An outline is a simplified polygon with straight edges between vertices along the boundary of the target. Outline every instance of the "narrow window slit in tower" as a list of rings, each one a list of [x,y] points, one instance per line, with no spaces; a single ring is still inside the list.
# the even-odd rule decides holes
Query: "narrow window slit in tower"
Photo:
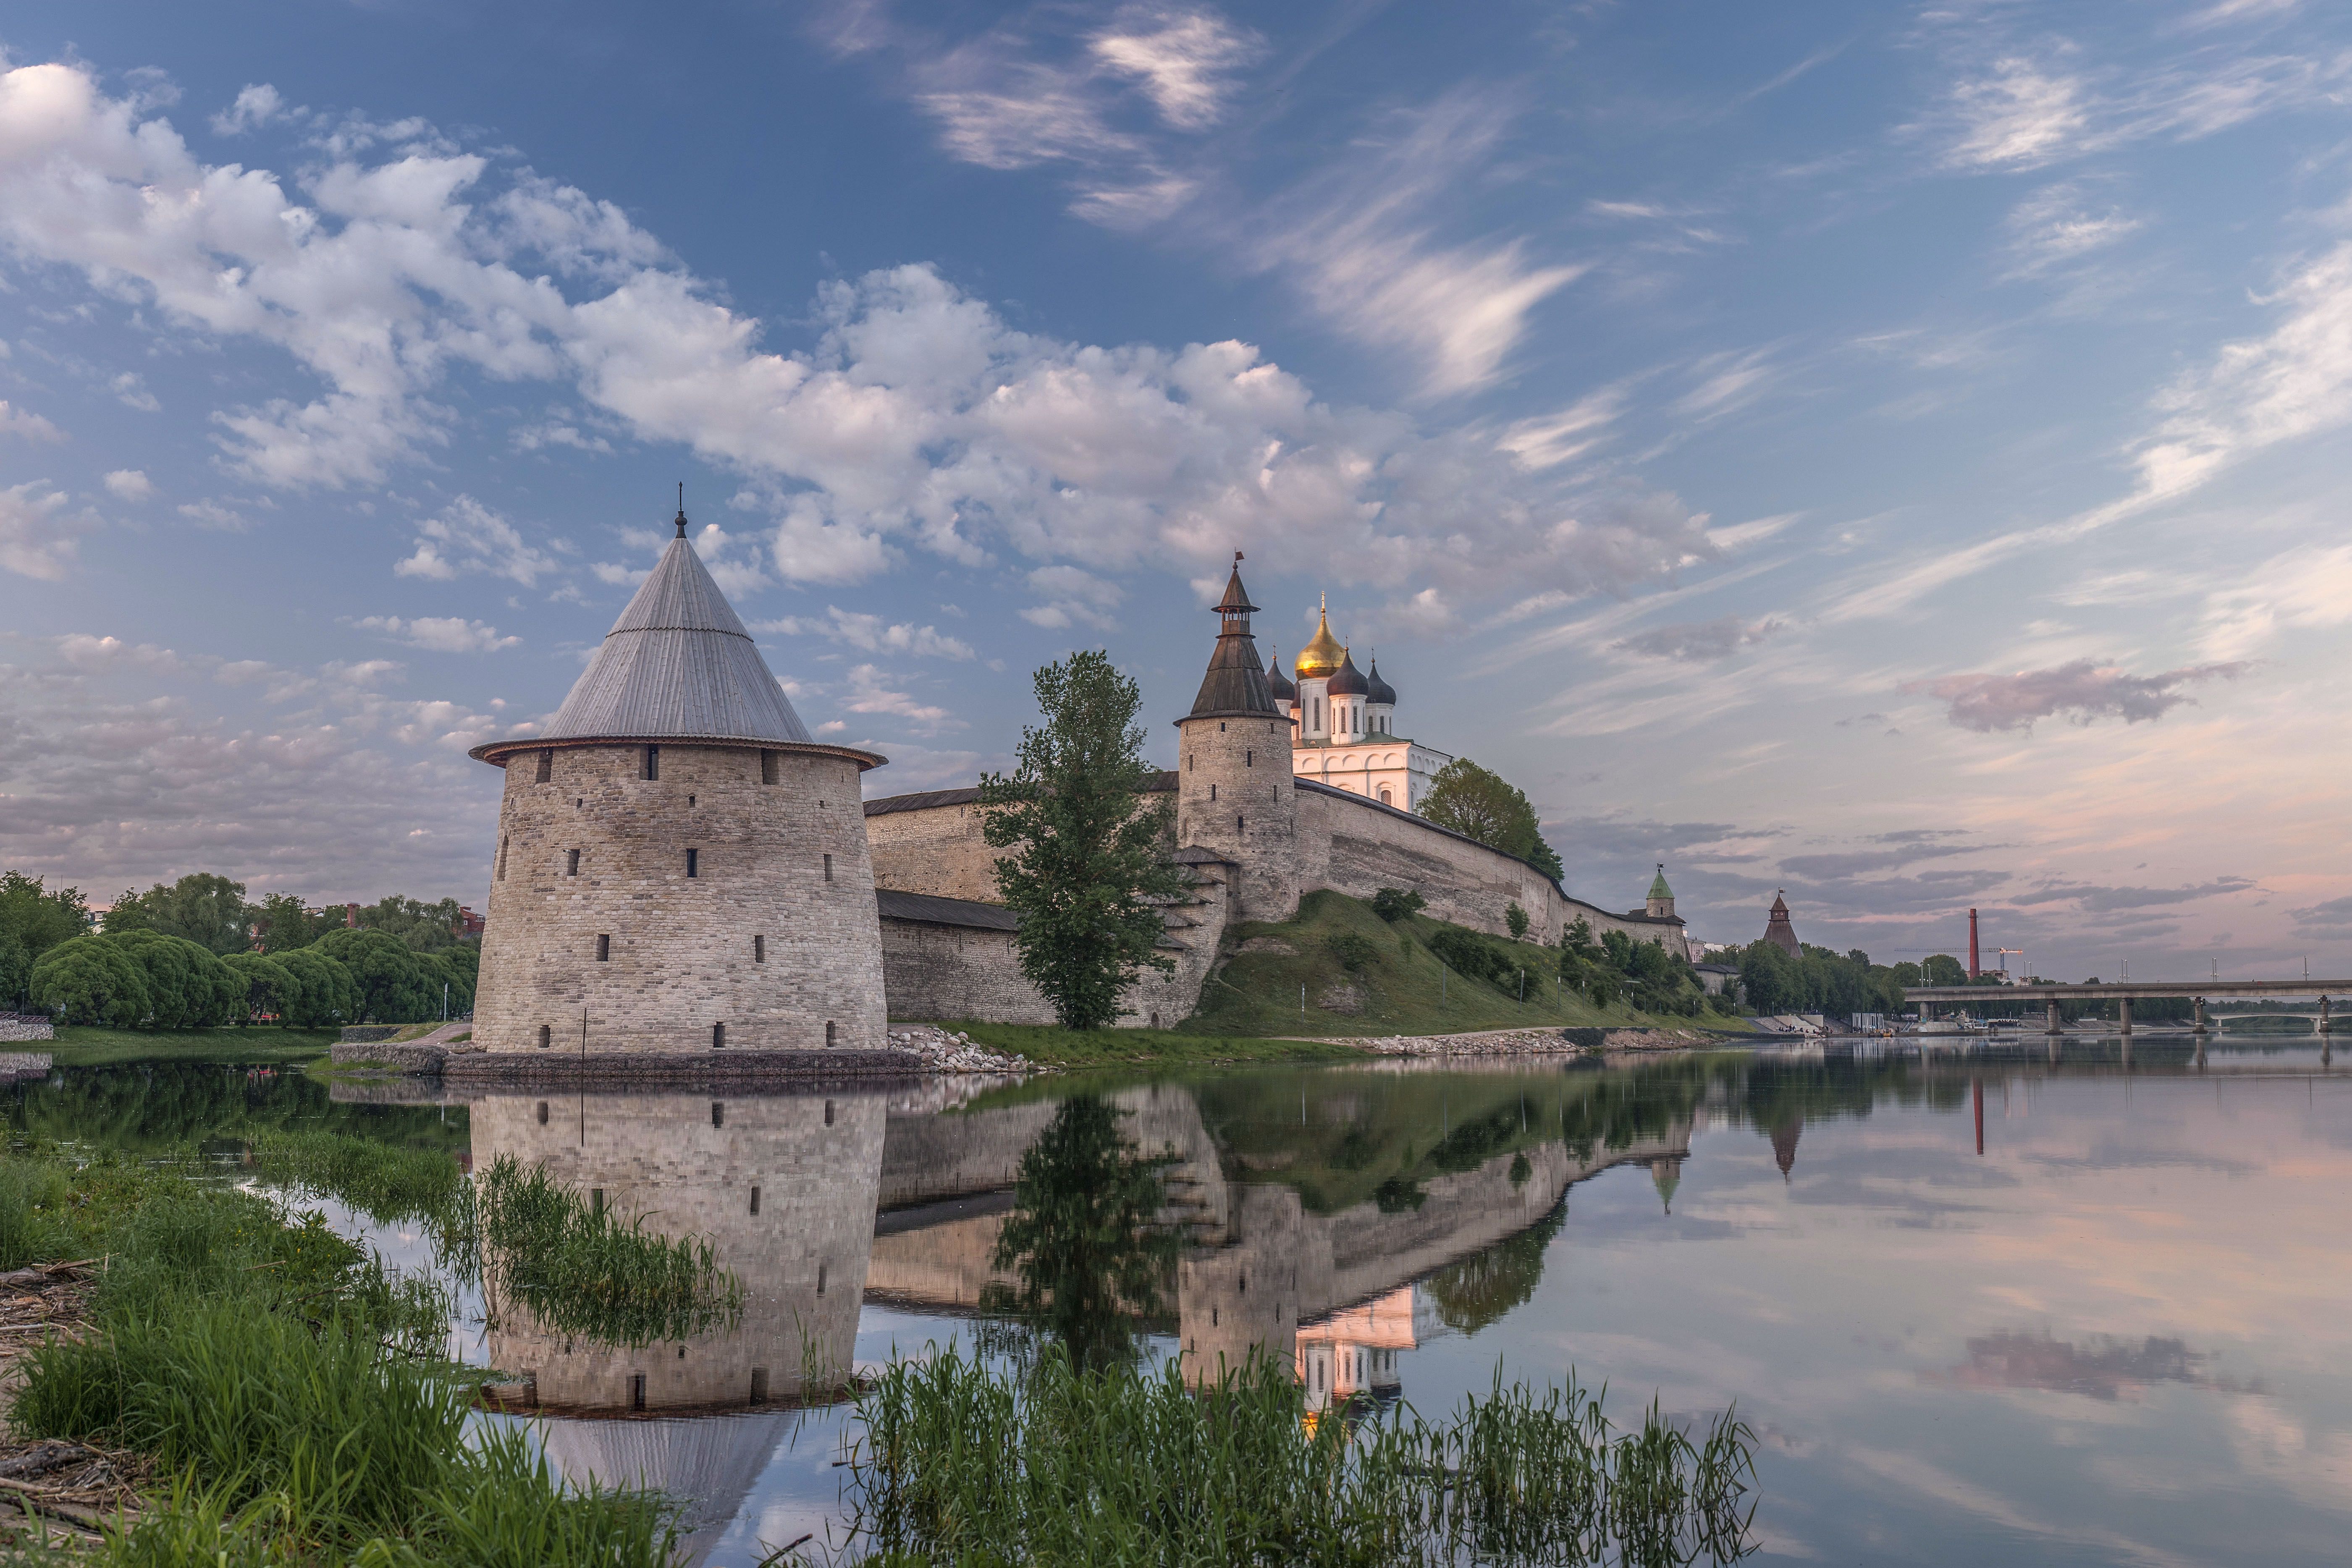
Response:
[[[542,749],[538,754],[537,758],[535,782],[544,783],[551,781],[551,765],[553,753],[551,749]]]
[[[581,851],[575,848],[567,851],[567,868],[566,874],[570,876],[578,876],[579,871]]]
[[[591,1188],[591,1199],[592,1214],[602,1215],[604,1210],[604,1190],[601,1188]]]
[[[1254,767],[1254,750],[1245,748],[1245,768]]]
[[[546,1125],[549,1121],[549,1104],[546,1101],[537,1103],[535,1114],[537,1123],[541,1125]]]
[[[835,1124],[835,1102],[828,1100],[824,1103],[824,1124],[829,1126]]]
[[[686,852],[686,876],[690,879],[698,878],[698,850],[689,848]]]
[[[1211,789],[1210,799],[1213,803],[1217,800],[1217,784],[1212,783]]]
[[[1237,833],[1245,831],[1245,816],[1237,814],[1236,821],[1236,828]]]
[[[722,1049],[725,1045],[725,1024],[717,1022],[712,1028],[712,1049]]]
[[[658,757],[659,747],[656,746],[648,746],[645,748],[642,777],[648,780],[658,779]]]
[[[710,1110],[711,1124],[714,1129],[722,1127],[724,1119],[724,1102],[713,1101]]]
[[[825,1263],[820,1262],[817,1273],[816,1294],[821,1296],[825,1293],[828,1268]]]
[[[597,962],[608,962],[610,954],[610,934],[599,934],[596,938],[596,947],[595,957]]]
[[[833,856],[828,853],[823,856],[823,873],[824,881],[830,883],[834,880],[833,868]]]
[[[766,1367],[753,1367],[751,1372],[751,1383],[750,1402],[754,1405],[760,1405],[767,1402],[769,1396],[769,1373]]]
[[[540,1027],[538,1045],[542,1049],[548,1048],[551,1043],[551,1026],[543,1024]]]
[[[698,804],[698,797],[690,792],[688,800],[690,809]]]
[[[764,935],[754,935],[754,951],[753,955],[755,962],[764,962],[765,954],[764,940]]]
[[[827,1020],[825,1028],[825,1044],[827,1048],[833,1048],[836,1042],[836,1024],[835,1020]]]
[[[639,1373],[632,1375],[630,1381],[631,1409],[638,1411],[646,1409],[646,1375]]]
[[[779,773],[777,754],[772,750],[762,749],[760,754],[761,780],[763,785],[772,786],[779,783]]]
[[[761,1189],[755,1185],[750,1190],[750,1202],[749,1210],[751,1215],[757,1216],[760,1211]]]

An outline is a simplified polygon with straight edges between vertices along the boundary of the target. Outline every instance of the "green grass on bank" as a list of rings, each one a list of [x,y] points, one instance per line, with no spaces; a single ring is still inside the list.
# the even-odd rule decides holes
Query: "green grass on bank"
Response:
[[[1229,956],[1204,988],[1198,1011],[1180,1027],[1184,1034],[1357,1036],[1420,1035],[1546,1025],[1740,1029],[1742,1022],[1717,1015],[1654,1018],[1624,1004],[1601,1009],[1559,984],[1557,951],[1533,943],[1487,938],[1526,969],[1526,1000],[1518,999],[1516,976],[1507,987],[1451,972],[1428,946],[1444,924],[1418,915],[1391,925],[1373,914],[1369,904],[1325,890],[1306,895],[1297,917],[1282,924],[1237,924],[1226,936]],[[1349,970],[1343,949],[1352,949],[1360,967]]]
[[[1309,1040],[1244,1037],[1213,1037],[1196,1033],[1134,1029],[1071,1031],[1057,1028],[950,1020],[940,1026],[966,1033],[978,1044],[1020,1055],[1038,1064],[1076,1069],[1140,1065],[1208,1066],[1237,1062],[1292,1061],[1304,1062],[1359,1060],[1363,1054],[1354,1048]]]
[[[338,1038],[338,1030],[283,1029],[268,1026],[170,1030],[119,1030],[90,1026],[59,1027],[54,1042],[27,1042],[14,1049],[48,1052],[57,1065],[83,1067],[152,1061],[232,1064],[275,1064],[305,1061],[325,1056]]]

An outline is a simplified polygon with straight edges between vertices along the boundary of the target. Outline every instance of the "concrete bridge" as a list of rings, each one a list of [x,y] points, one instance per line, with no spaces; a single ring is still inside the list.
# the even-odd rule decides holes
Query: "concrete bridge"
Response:
[[[1921,1006],[1931,1019],[1938,1006],[2043,1001],[2047,1006],[2046,1034],[2062,1033],[2060,1002],[2114,999],[2119,1004],[2119,1031],[2129,1035],[2133,1028],[2131,1003],[2136,998],[2188,998],[2194,1003],[2193,1030],[2200,1034],[2211,1031],[2207,1011],[2208,998],[2266,997],[2316,998],[2315,1018],[2318,1033],[2332,1033],[2331,1001],[2334,995],[2352,995],[2352,979],[2249,980],[2161,981],[1906,988],[1905,1001]]]

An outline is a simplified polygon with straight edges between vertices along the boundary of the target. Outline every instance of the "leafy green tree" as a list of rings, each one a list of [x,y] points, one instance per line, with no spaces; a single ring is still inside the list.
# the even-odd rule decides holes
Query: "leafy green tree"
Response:
[[[1458,758],[1439,771],[1418,810],[1425,819],[1513,856],[1531,862],[1557,883],[1564,870],[1557,853],[1542,837],[1538,819],[1527,795],[1496,775],[1466,758]]]
[[[361,992],[344,965],[315,945],[273,956],[298,988],[280,1012],[280,1022],[289,1027],[325,1028],[356,1021],[361,1016]]]
[[[1937,954],[1927,956],[1921,967],[1923,985],[1934,987],[1953,987],[1966,985],[1968,981],[1965,967],[1950,955]]]
[[[78,889],[46,890],[42,878],[27,877],[13,870],[0,875],[0,943],[14,942],[33,960],[58,945],[90,931],[90,917],[84,900]]]
[[[433,960],[443,967],[451,982],[450,1010],[452,1016],[471,1011],[478,986],[480,948],[478,943],[471,940],[459,942],[433,955]]]
[[[34,966],[29,981],[33,1000],[59,1022],[131,1028],[143,1021],[150,1010],[144,972],[116,943],[95,934],[78,936],[48,949]]]
[[[355,1021],[402,1023],[423,1021],[438,1016],[440,975],[436,967],[397,937],[385,932],[365,929],[340,929],[324,935],[311,948],[342,965],[357,991]]]
[[[251,926],[258,912],[245,900],[246,885],[213,873],[190,873],[169,885],[158,883],[145,894],[124,893],[106,916],[105,931],[110,935],[132,930],[149,930],[191,941],[216,955],[249,949],[252,945]]]
[[[1513,940],[1520,940],[1525,938],[1530,926],[1530,920],[1527,911],[1515,901],[1508,904],[1506,913],[1506,925]]]
[[[414,950],[424,952],[440,952],[457,945],[462,906],[452,897],[431,904],[395,894],[362,908],[357,917],[361,927],[383,931],[399,938]]]
[[[113,945],[141,968],[145,980],[149,1004],[149,1021],[156,1028],[176,1030],[208,1028],[227,1020],[242,1006],[246,988],[217,956],[190,939],[147,928],[106,933],[101,939]]]
[[[342,911],[322,911],[314,916],[308,912],[307,900],[297,894],[278,893],[267,895],[259,905],[257,918],[261,926],[263,950],[272,954],[282,954],[307,947],[330,930],[343,928]]]
[[[1166,1159],[1141,1156],[1118,1127],[1122,1113],[1095,1094],[1066,1099],[1017,1166],[1013,1209],[999,1233],[992,1265],[1013,1272],[1020,1282],[1013,1303],[1026,1317],[1055,1334],[1080,1367],[1099,1367],[1125,1361],[1135,1353],[1130,1320],[1161,1311],[1162,1291],[1181,1248],[1180,1238],[1156,1223],[1165,1196],[1160,1171]]]
[[[0,934],[0,1003],[13,1003],[26,995],[35,957],[11,935]]]
[[[1371,901],[1372,911],[1382,920],[1392,924],[1417,913],[1425,906],[1425,900],[1416,892],[1383,887],[1377,890]]]
[[[277,958],[261,953],[245,952],[222,956],[221,962],[243,983],[246,994],[233,1014],[233,1020],[244,1025],[266,1016],[282,1019],[300,991],[299,982]]]
[[[1161,905],[1181,894],[1184,883],[1163,852],[1173,827],[1171,805],[1141,803],[1157,770],[1141,758],[1144,731],[1135,724],[1140,690],[1099,651],[1083,651],[1035,673],[1034,688],[1044,723],[1024,730],[1013,776],[985,775],[979,785],[984,839],[990,847],[1015,852],[993,862],[1001,894],[1020,923],[1015,940],[1023,972],[1050,1002],[1064,1028],[1079,1030],[1108,1026],[1121,1015],[1120,997],[1144,968],[1173,969],[1155,950],[1165,932]]]

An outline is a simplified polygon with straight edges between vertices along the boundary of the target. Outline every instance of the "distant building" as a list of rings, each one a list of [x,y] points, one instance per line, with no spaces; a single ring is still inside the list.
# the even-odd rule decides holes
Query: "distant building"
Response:
[[[1394,733],[1395,689],[1381,677],[1374,657],[1369,674],[1354,666],[1350,650],[1331,635],[1327,607],[1318,607],[1318,630],[1295,661],[1296,682],[1284,678],[1277,653],[1269,685],[1272,697],[1292,720],[1292,767],[1296,775],[1407,811],[1417,811],[1441,769],[1454,760],[1453,756]]]
[[[1792,957],[1800,956],[1801,949],[1782,893],[1776,889],[1776,896],[1770,908],[1764,939],[1777,946]]]

